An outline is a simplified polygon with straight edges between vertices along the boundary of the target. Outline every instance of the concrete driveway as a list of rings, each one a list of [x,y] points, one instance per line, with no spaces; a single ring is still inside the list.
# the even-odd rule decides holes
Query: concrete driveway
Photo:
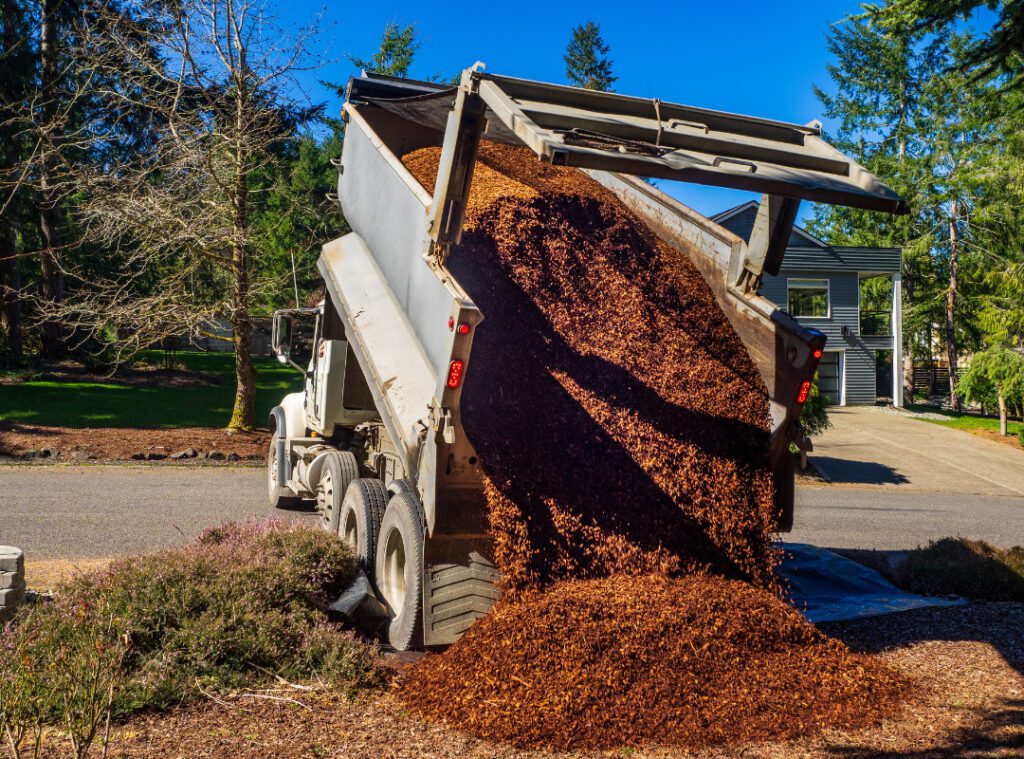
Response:
[[[891,488],[903,491],[922,491],[999,496],[1024,496],[1024,450],[987,440],[978,435],[925,422],[879,407],[832,408],[829,415],[834,427],[815,439],[811,459],[819,472],[834,483]]]

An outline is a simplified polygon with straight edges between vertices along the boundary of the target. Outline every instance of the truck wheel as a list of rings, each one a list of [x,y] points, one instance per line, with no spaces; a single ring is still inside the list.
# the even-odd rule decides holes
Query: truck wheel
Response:
[[[291,509],[299,507],[302,501],[282,484],[277,482],[278,431],[276,431],[271,435],[267,459],[268,463],[267,479],[268,483],[268,499],[272,508],[281,509]]]
[[[348,451],[330,451],[322,467],[316,491],[316,503],[321,525],[324,529],[333,534],[337,534],[342,500],[349,485],[358,475],[358,463],[354,455]]]
[[[376,550],[379,530],[387,505],[387,492],[379,479],[362,478],[352,480],[345,493],[340,510],[338,534],[344,543],[349,547],[368,573],[372,573]]]
[[[389,618],[388,641],[396,650],[406,650],[422,645],[422,607],[424,539],[422,523],[416,503],[406,494],[400,493],[393,496],[388,503],[380,528],[375,564],[376,584],[387,606]]]

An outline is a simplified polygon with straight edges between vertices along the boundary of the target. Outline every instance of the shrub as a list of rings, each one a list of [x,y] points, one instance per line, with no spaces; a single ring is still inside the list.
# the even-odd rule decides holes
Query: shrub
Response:
[[[801,412],[799,423],[805,434],[809,437],[816,436],[832,426],[831,422],[828,418],[826,399],[821,394],[818,387],[818,377],[816,373],[807,398]]]
[[[997,601],[1024,601],[1024,546],[1005,549],[995,548],[984,541],[959,538],[945,538],[911,552],[903,562],[893,570],[892,582],[911,592],[933,595],[955,595],[970,599]]]
[[[75,741],[92,741],[108,713],[118,717],[148,707],[163,708],[204,693],[258,686],[279,677],[296,681],[314,676],[346,693],[385,681],[374,649],[330,621],[324,608],[354,577],[357,563],[342,544],[327,534],[274,520],[209,529],[192,546],[119,561],[104,571],[81,576],[58,590],[53,603],[34,607],[17,619],[3,639],[0,666],[0,726],[30,735],[43,722],[60,723]]]

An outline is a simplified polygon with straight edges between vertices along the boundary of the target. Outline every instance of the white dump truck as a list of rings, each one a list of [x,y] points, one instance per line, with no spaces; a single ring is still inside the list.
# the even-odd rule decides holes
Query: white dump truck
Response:
[[[798,125],[638,98],[491,75],[476,66],[465,71],[457,88],[368,74],[350,81],[344,111],[346,126],[343,154],[336,162],[339,201],[352,232],[324,245],[318,266],[327,292],[319,307],[277,312],[274,322],[274,351],[306,374],[305,391],[286,396],[272,412],[268,481],[270,502],[279,508],[314,499],[322,524],[354,549],[388,615],[386,637],[396,649],[451,644],[495,603],[497,575],[487,531],[480,462],[461,425],[460,392],[470,374],[474,332],[485,316],[445,265],[447,250],[459,241],[480,139],[528,146],[541,162],[578,167],[616,195],[664,241],[685,251],[702,273],[765,381],[772,412],[771,456],[783,531],[792,519],[793,475],[789,447],[799,434],[797,422],[825,342],[824,334],[805,328],[757,293],[762,275],[777,273],[802,199],[897,213],[906,211],[902,200],[868,171],[821,140],[818,124]],[[764,195],[751,239],[745,242],[638,177],[685,181],[756,191]],[[435,187],[422,187],[401,162],[402,155],[427,146],[443,147]]]

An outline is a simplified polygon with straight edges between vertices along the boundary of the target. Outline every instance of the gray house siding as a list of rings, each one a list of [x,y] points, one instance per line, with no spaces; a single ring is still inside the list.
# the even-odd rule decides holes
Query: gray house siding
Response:
[[[899,249],[831,247],[798,228],[791,234],[782,268],[777,276],[764,275],[760,293],[784,310],[788,310],[788,279],[820,279],[829,281],[829,315],[826,319],[801,317],[797,320],[805,326],[819,330],[827,336],[825,350],[831,356],[835,351],[841,355],[838,372],[841,383],[839,401],[850,405],[874,403],[877,397],[876,374],[876,351],[893,349],[893,336],[860,336],[860,276],[899,273],[901,266],[901,253]],[[750,203],[720,214],[716,219],[723,226],[744,239],[749,239],[757,211],[757,203]],[[827,376],[822,373],[822,389],[826,393]]]
[[[800,318],[800,324],[819,330],[827,336],[826,351],[840,350],[844,352],[845,404],[873,404],[876,398],[875,369],[875,352],[859,334],[859,281],[856,273],[841,273],[809,270],[789,271],[787,265],[777,277],[764,276],[760,293],[784,310],[788,307],[788,278],[829,280],[830,317],[818,319],[812,318]],[[892,338],[871,338],[877,346],[879,340],[887,340],[890,347]],[[848,335],[842,336],[842,326],[847,326]],[[787,254],[786,264],[790,263]]]

